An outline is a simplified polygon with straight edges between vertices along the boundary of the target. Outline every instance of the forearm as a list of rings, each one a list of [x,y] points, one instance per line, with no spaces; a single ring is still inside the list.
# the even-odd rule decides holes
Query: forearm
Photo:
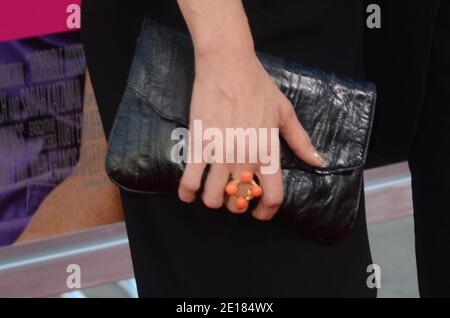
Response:
[[[248,22],[243,5],[241,0],[228,0],[224,1],[210,0],[178,0],[179,6],[187,24],[193,40],[196,58],[213,53],[238,52],[247,52],[251,53],[253,50],[253,42]]]
[[[38,239],[80,230],[124,220],[118,189],[108,179],[104,166],[104,157],[106,153],[106,139],[103,133],[99,116],[98,109],[89,76],[87,74],[83,111],[82,140],[80,150],[80,158],[72,173],[47,196],[38,208],[30,222],[16,242],[21,242]],[[90,154],[89,149],[97,149]]]
[[[33,216],[31,221],[16,242],[17,243],[33,240],[41,239],[72,232],[121,221],[123,217],[119,193],[116,187],[112,185],[106,175],[102,176],[71,176],[66,179],[47,196]]]

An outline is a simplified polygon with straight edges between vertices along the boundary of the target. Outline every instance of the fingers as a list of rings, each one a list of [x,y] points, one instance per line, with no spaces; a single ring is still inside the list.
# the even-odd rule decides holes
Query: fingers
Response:
[[[281,169],[277,169],[276,173],[272,174],[258,174],[260,185],[263,189],[263,193],[258,204],[251,214],[258,220],[266,221],[272,219],[281,205],[283,200],[283,187]],[[224,191],[228,180],[229,170],[227,166],[223,164],[213,164],[210,169],[206,180],[202,199],[205,205],[212,209],[217,209],[223,206],[225,193]],[[182,201],[189,203],[193,202],[196,196],[196,192],[200,189],[202,175],[206,165],[204,164],[188,164],[181,180],[179,190],[179,196]],[[225,203],[230,212],[238,214],[245,213],[249,207],[242,208],[238,208],[237,203],[237,198],[234,196],[226,196]],[[255,167],[247,165],[234,165],[232,174],[233,178],[239,178],[242,171],[255,172]],[[248,187],[248,184],[243,184],[243,187]]]
[[[282,178],[281,169],[277,169],[277,172],[273,174],[258,174],[258,177],[261,184],[260,184],[263,189],[263,192],[259,202],[255,209],[252,212],[252,214],[256,219],[264,221],[271,220],[277,212],[283,201],[283,183]]]
[[[181,200],[187,203],[191,203],[195,200],[196,192],[200,189],[203,172],[206,166],[205,162],[201,163],[187,163],[179,185],[178,193],[180,200]]]
[[[283,94],[283,101],[281,106],[281,115],[280,132],[283,137],[296,156],[308,164],[315,167],[324,167],[326,163],[322,156],[317,152],[312,144],[309,136],[299,121],[292,105],[287,98]]]
[[[217,209],[223,206],[224,200],[224,190],[226,186],[229,174],[228,170],[227,165],[223,164],[213,164],[210,169],[205,183],[204,191],[202,197],[204,204],[208,207],[212,209]]]

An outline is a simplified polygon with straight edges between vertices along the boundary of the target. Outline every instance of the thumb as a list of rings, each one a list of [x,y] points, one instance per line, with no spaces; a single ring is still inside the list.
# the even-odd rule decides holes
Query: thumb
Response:
[[[316,167],[323,167],[327,164],[322,156],[315,149],[308,134],[299,121],[292,105],[288,99],[283,94],[283,100],[281,106],[280,104],[281,109],[280,132],[283,137],[296,156],[309,165]]]

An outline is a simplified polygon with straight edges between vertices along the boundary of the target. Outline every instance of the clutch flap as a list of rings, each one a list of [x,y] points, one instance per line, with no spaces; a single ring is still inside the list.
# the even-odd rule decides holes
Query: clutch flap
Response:
[[[315,69],[305,67],[262,53],[258,53],[259,59],[280,89],[291,101],[301,123],[310,136],[313,144],[327,162],[327,166],[323,168],[312,168],[296,157],[285,143],[281,140],[281,164],[283,169],[298,169],[319,174],[333,174],[361,168],[365,161],[373,118],[376,95],[375,86],[370,83],[360,82]],[[166,120],[177,122],[181,126],[188,126],[190,100],[194,76],[194,59],[191,39],[183,33],[167,28],[147,19],[143,25],[134,61],[130,71],[127,89],[141,99]]]

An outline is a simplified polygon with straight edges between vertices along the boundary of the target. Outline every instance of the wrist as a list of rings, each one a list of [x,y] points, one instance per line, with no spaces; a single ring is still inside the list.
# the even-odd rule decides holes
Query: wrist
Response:
[[[233,34],[229,34],[222,36],[218,36],[212,39],[206,39],[194,40],[194,50],[196,59],[208,59],[213,58],[219,56],[225,57],[242,56],[251,56],[255,52],[253,40],[250,33],[248,34],[239,34],[235,33]]]
[[[197,73],[204,72],[215,71],[218,69],[241,70],[253,64],[257,59],[253,43],[253,40],[239,41],[232,41],[224,40],[217,44],[209,43],[211,45],[199,46],[195,47],[195,65]]]
[[[218,51],[209,51],[199,55],[196,55],[195,60],[195,72],[197,78],[203,78],[205,75],[207,79],[212,73],[216,76],[227,76],[229,75],[236,76],[242,72],[250,70],[254,65],[255,67],[258,60],[254,50],[252,49],[231,50],[225,49]]]

